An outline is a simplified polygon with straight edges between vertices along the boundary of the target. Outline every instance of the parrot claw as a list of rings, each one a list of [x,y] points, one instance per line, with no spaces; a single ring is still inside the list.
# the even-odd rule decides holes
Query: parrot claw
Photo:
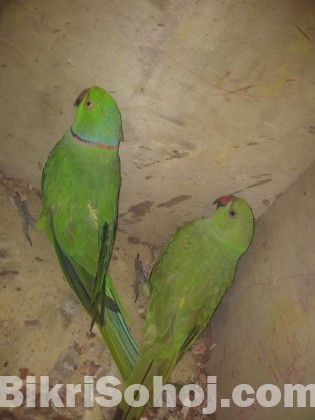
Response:
[[[141,286],[142,286],[148,283],[148,281],[143,271],[142,264],[142,263],[139,257],[139,253],[138,253],[135,259],[135,266],[136,278],[134,282],[132,287],[133,287],[135,295],[135,299],[134,301],[135,303],[138,299],[140,292]]]
[[[23,228],[22,226],[23,233],[26,239],[27,239],[31,246],[32,246],[32,242],[29,233],[29,225],[35,226],[36,222],[36,219],[31,216],[27,207],[27,206],[24,201],[22,201],[20,194],[16,191],[12,198],[15,206],[23,220]]]

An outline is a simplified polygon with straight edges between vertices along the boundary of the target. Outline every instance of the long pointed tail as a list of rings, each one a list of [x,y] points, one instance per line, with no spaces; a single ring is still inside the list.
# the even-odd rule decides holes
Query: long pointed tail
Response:
[[[97,319],[97,325],[101,334],[105,341],[121,373],[124,382],[128,379],[138,359],[139,354],[137,345],[131,333],[126,320],[128,317],[127,313],[113,286],[110,276],[107,273],[106,284],[106,297],[113,303],[105,305],[105,324],[100,323]]]
[[[109,274],[107,272],[106,281],[106,291],[105,322],[101,322],[100,318],[101,308],[99,308],[99,315],[96,320],[100,332],[112,355],[119,369],[124,381],[128,378],[138,358],[138,347],[131,333],[127,322],[128,316],[126,311],[114,288]],[[93,291],[91,287],[94,283],[94,278],[82,268],[75,266],[73,262],[63,253],[54,235],[53,236],[53,241],[56,253],[63,272],[67,281],[89,314],[93,317],[94,309],[91,296]]]
[[[133,384],[140,384],[145,386],[149,392],[149,400],[146,405],[139,407],[130,406],[124,399],[118,406],[113,420],[138,420],[140,417],[146,406],[153,403],[153,384],[154,376],[161,376],[164,384],[168,381],[176,363],[176,357],[171,357],[167,359],[156,361],[149,356],[144,354],[141,354],[127,382],[126,387]],[[155,398],[160,397],[156,393]],[[136,394],[134,399],[137,399]]]

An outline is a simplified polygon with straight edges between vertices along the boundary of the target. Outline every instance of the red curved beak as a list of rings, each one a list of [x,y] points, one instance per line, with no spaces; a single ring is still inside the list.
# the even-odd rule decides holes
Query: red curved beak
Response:
[[[79,105],[82,101],[88,92],[89,90],[89,88],[88,88],[84,90],[83,90],[77,98],[74,104],[74,106],[79,106]]]
[[[232,195],[225,195],[227,196],[222,196],[216,199],[213,203],[213,204],[217,204],[217,208],[222,207],[226,205],[231,201],[235,199],[236,197]]]

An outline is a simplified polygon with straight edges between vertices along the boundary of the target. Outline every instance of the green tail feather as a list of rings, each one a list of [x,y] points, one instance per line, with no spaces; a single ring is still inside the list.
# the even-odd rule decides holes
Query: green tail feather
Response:
[[[105,324],[101,323],[100,314],[100,309],[96,321],[97,325],[100,332],[112,355],[124,381],[128,378],[138,358],[138,347],[130,331],[127,323],[128,315],[122,303],[114,289],[110,276],[107,273],[106,282],[106,291]],[[53,241],[56,253],[63,272],[67,281],[89,314],[93,317],[94,309],[91,297],[94,278],[81,268],[75,266],[72,262],[62,251],[53,233]]]
[[[105,311],[105,323],[102,327],[97,319],[97,325],[101,334],[105,341],[118,367],[124,381],[125,382],[128,378],[138,359],[138,347],[130,331],[126,321],[127,317],[127,313],[118,296],[114,288],[109,275],[107,275],[106,282],[106,295],[113,303],[117,305],[117,310],[114,310],[106,304]]]
[[[177,357],[171,357],[167,359],[156,361],[152,360],[152,356],[141,354],[135,366],[133,371],[128,379],[126,386],[133,384],[142,384],[148,389],[150,396],[147,406],[153,403],[153,376],[162,376],[164,384],[168,382],[177,360]],[[119,405],[114,416],[114,420],[138,420],[146,407],[131,407],[123,400]]]

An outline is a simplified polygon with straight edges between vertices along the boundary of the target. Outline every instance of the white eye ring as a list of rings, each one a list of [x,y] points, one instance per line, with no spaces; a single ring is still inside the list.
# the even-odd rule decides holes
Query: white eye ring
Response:
[[[85,104],[85,106],[87,109],[91,109],[93,106],[93,102],[89,99],[88,99]]]
[[[234,210],[230,210],[229,213],[229,217],[232,218],[236,217],[237,212]]]

